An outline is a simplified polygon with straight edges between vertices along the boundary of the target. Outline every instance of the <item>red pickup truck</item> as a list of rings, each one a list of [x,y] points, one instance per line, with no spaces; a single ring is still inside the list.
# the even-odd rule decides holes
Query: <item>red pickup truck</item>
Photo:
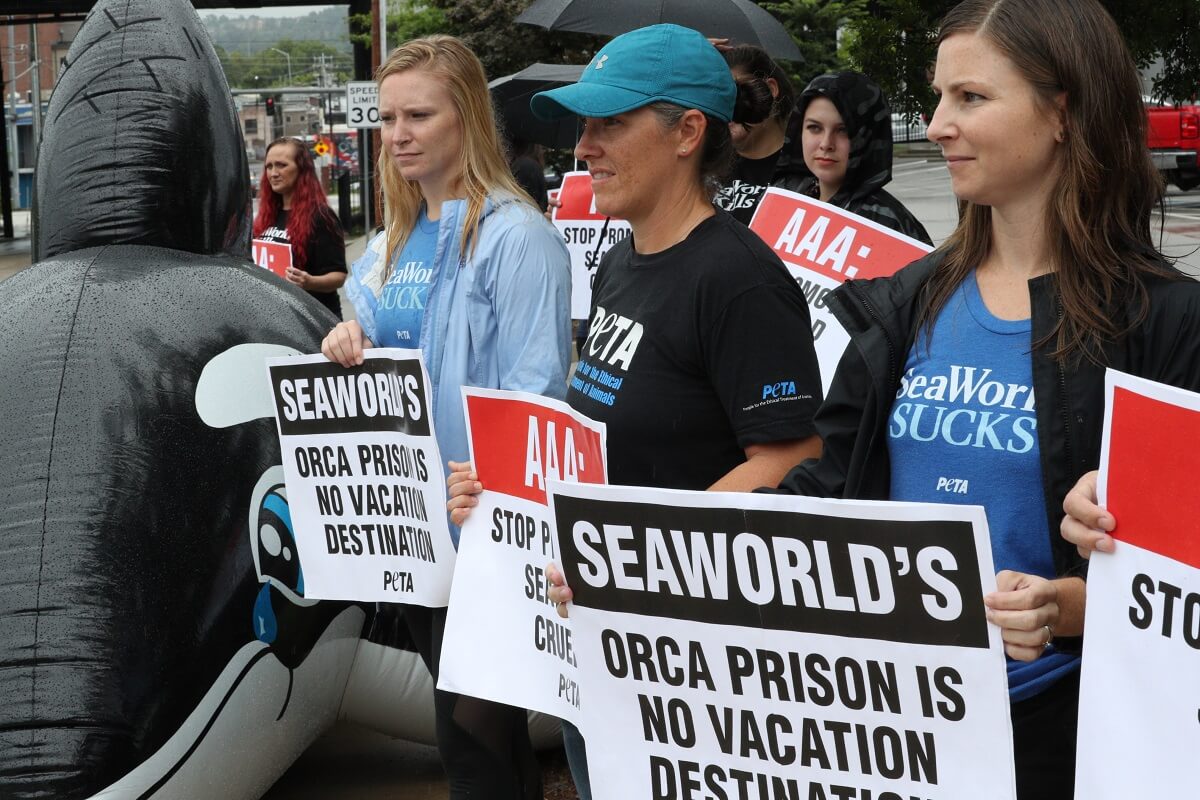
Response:
[[[1147,100],[1148,124],[1148,143],[1155,166],[1162,171],[1167,182],[1174,184],[1184,191],[1200,186],[1200,105],[1190,104],[1178,105]]]

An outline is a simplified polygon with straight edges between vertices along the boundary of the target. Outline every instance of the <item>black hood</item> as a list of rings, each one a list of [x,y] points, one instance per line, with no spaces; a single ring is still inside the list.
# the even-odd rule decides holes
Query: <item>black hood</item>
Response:
[[[74,40],[49,103],[36,171],[34,261],[87,247],[118,244],[152,245],[199,254],[249,256],[249,187],[247,161],[239,122],[221,67],[207,33],[190,3],[179,0],[103,0],[93,8]]]
[[[843,186],[829,202],[844,209],[873,194],[890,182],[892,175],[892,137],[890,108],[880,87],[861,73],[848,71],[823,75],[812,80],[800,95],[793,118],[799,123],[793,140],[799,145],[804,115],[808,105],[814,98],[823,97],[831,101],[841,116],[850,140],[850,154]],[[803,162],[802,152],[798,150],[797,171],[812,176]]]

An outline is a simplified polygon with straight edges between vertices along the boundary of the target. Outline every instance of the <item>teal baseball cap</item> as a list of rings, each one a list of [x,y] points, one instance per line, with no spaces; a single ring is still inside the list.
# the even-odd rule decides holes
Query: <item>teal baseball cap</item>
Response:
[[[530,100],[533,113],[546,121],[573,114],[585,117],[609,117],[636,109],[653,102],[664,101],[686,108],[694,108],[725,122],[731,121],[737,90],[728,65],[714,46],[698,31],[672,24],[657,24],[628,32],[613,39],[598,52],[576,83],[538,93]]]

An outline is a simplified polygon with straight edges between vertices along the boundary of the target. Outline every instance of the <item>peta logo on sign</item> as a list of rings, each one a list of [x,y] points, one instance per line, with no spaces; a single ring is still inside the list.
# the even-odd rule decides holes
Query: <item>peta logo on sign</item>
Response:
[[[607,54],[601,56],[596,64],[595,69],[599,70],[604,68],[605,64],[609,57]]]
[[[762,399],[788,397],[797,395],[796,384],[792,381],[785,381],[776,383],[763,385]]]

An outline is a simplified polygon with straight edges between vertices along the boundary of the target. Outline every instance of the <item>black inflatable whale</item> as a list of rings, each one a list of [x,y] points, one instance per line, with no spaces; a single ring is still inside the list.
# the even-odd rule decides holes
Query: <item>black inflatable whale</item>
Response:
[[[334,320],[319,302],[249,262],[249,197],[245,151],[235,110],[208,36],[187,0],[99,0],[77,35],[48,109],[37,169],[34,265],[0,284],[0,761],[0,798],[74,800],[257,799],[336,718],[357,722],[397,737],[427,742],[434,740],[431,680],[417,654],[396,648],[403,625],[350,604],[307,601],[294,544],[264,356],[315,352]],[[556,741],[556,723],[536,714],[531,734],[542,746]]]
[[[290,542],[275,423],[255,392],[264,352],[314,352],[334,321],[320,304],[248,262],[249,195],[244,144],[222,72],[199,18],[183,0],[101,0],[80,29],[49,105],[37,169],[35,265],[0,285],[0,509],[0,798],[174,797],[257,797],[336,716],[363,626],[363,610],[343,604],[305,602],[297,590],[302,575]]]

